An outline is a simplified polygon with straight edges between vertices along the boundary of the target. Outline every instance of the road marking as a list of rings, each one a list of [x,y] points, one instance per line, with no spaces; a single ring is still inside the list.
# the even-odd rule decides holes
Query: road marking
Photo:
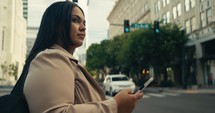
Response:
[[[152,93],[148,93],[148,95],[158,97],[165,97],[167,95],[158,94]]]
[[[179,96],[179,94],[173,93],[163,92],[162,94],[170,96]]]
[[[145,95],[141,98],[150,98],[150,96],[148,95],[143,94]]]

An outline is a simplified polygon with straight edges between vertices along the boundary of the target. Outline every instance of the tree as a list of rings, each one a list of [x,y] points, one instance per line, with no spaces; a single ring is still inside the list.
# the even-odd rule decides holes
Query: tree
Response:
[[[109,50],[108,45],[110,42],[109,40],[105,40],[100,43],[102,44],[92,44],[87,51],[87,60],[86,65],[88,70],[92,72],[95,71],[96,71],[96,77],[98,80],[98,76],[101,75],[102,75],[102,78],[104,74],[107,74],[107,65],[109,61],[110,55],[108,54],[110,54]]]
[[[155,73],[158,79],[161,74],[164,74],[165,81],[167,80],[166,71],[166,67],[172,67],[176,73],[174,73],[180,75],[181,70],[182,54],[183,49],[188,39],[184,32],[179,29],[177,25],[173,24],[167,24],[160,27],[160,33],[155,33],[150,29],[140,29],[121,35],[117,36],[112,40],[105,40],[100,43],[102,44],[95,44],[91,45],[87,51],[87,66],[90,69],[103,70],[104,73],[107,68],[110,70],[110,73],[118,73],[122,72],[131,77],[135,80],[137,84],[142,83],[143,76],[142,71],[144,69],[148,70],[150,66],[154,67]]]
[[[2,79],[4,80],[6,75],[8,74],[8,75],[16,77],[15,78],[15,80],[17,80],[18,74],[18,65],[13,64],[15,63],[7,64],[6,60],[2,65],[1,63],[1,67],[3,74],[3,78]]]
[[[8,70],[8,66],[6,60],[2,65],[1,63],[1,68],[3,73],[2,74],[2,80],[5,80],[5,75],[7,74]]]
[[[16,65],[13,63],[9,65],[9,69],[8,73],[10,76],[14,76],[16,81],[18,78],[18,65]]]

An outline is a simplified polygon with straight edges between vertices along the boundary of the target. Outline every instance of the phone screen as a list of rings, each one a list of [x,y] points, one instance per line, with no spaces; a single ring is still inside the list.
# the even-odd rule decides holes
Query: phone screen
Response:
[[[152,77],[145,83],[143,83],[145,84],[138,89],[141,91],[142,91],[155,79]]]

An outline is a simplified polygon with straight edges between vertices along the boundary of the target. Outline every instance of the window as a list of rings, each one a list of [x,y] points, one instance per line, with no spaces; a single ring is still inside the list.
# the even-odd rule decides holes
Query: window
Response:
[[[114,77],[113,76],[112,81],[127,81],[130,80],[126,77]]]
[[[196,29],[196,25],[195,27],[196,23],[195,17],[192,17],[191,20],[191,31],[197,30]]]
[[[165,6],[168,5],[170,1],[171,0],[162,0],[163,7],[167,7]]]
[[[163,16],[163,24],[166,24],[167,23],[167,19],[166,14],[163,14],[162,18]]]
[[[211,8],[210,8],[206,10],[206,25],[209,25],[210,21],[211,23],[212,17],[212,13]]]
[[[176,7],[173,7],[173,19],[176,19],[177,17],[177,12]]]
[[[170,12],[169,11],[165,13],[164,13],[162,17],[163,18],[163,22],[164,24],[169,23],[170,23]]]
[[[179,16],[181,16],[181,3],[178,3],[177,5],[173,7],[173,19],[175,19]]]
[[[170,13],[169,10],[166,14],[167,23],[170,23]]]
[[[190,7],[189,2],[189,0],[185,0],[185,11],[189,11]]]
[[[157,4],[158,10],[159,12],[161,8],[160,5],[161,7],[160,2],[159,0]]]
[[[169,4],[170,0],[166,0],[166,3]]]
[[[200,28],[202,28],[206,26],[206,21],[205,19],[206,15],[205,17],[205,12],[201,12],[200,15]]]
[[[211,5],[211,0],[208,0],[207,3],[207,7],[210,7]]]
[[[3,29],[2,34],[2,52],[4,49],[4,41],[5,33]]]
[[[185,21],[186,33],[190,33],[190,23],[189,19]]]
[[[167,6],[166,5],[166,0],[162,0],[163,7]]]
[[[159,1],[157,2],[156,2],[154,6],[155,10],[155,14],[158,13],[161,8],[160,7],[160,1]]]
[[[181,16],[181,3],[178,3],[177,6],[177,15],[180,16]]]
[[[106,81],[110,81],[110,77],[109,76],[106,80]]]
[[[191,0],[190,3],[191,1],[191,8],[194,8],[195,6],[195,0]]]
[[[195,0],[185,0],[185,11],[189,11],[190,9],[195,7]]]
[[[203,3],[202,5],[201,3],[201,11],[203,11],[204,7]]]

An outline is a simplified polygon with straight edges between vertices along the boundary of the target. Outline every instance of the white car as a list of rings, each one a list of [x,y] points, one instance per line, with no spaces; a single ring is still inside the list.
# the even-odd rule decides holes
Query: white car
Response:
[[[136,87],[133,81],[131,80],[133,79],[129,79],[126,75],[122,74],[115,74],[113,75],[108,75],[106,76],[104,81],[103,82],[104,89],[106,94],[108,93],[112,96],[119,92],[121,90],[126,89],[130,89],[134,91]]]

